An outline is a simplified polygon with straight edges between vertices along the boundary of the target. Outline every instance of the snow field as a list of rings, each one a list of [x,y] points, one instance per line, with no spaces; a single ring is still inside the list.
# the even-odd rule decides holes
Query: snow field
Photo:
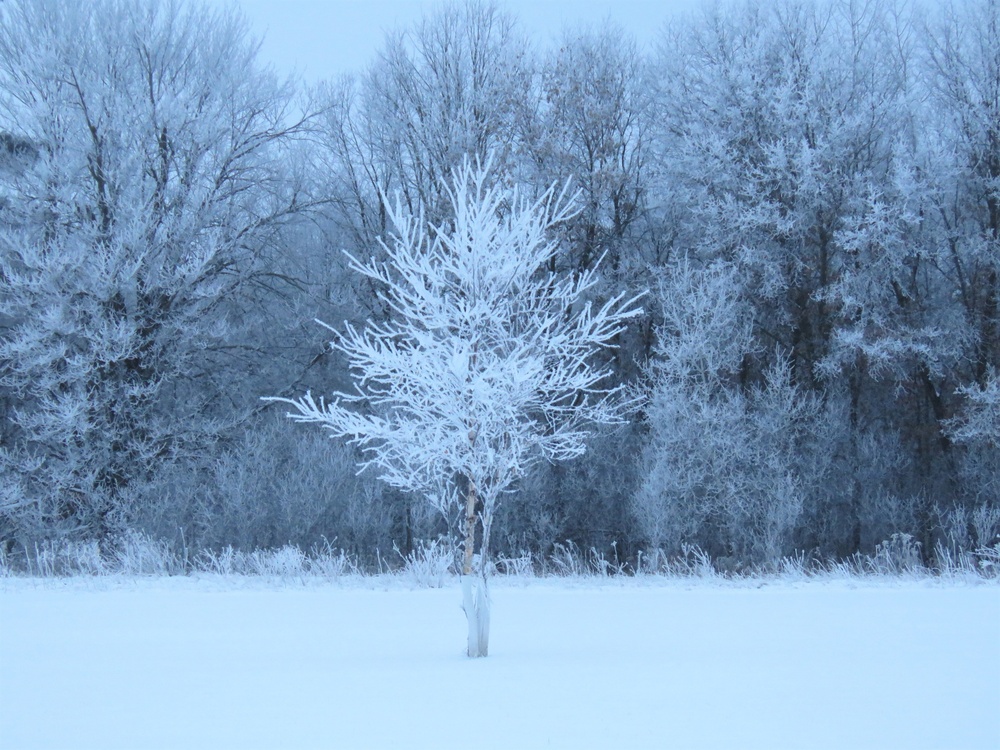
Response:
[[[0,580],[0,748],[130,748],[547,748],[997,748],[1000,740],[1000,585],[928,581],[823,581],[734,585],[672,580],[596,582],[577,579],[495,583],[490,657],[472,661],[463,655],[465,628],[457,582],[443,589],[407,590],[391,582],[381,589],[324,585],[284,587],[262,582],[183,578],[104,582],[99,580]]]

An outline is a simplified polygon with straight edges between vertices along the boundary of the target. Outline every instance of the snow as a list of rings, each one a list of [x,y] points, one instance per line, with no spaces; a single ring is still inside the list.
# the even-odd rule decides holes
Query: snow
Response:
[[[1000,744],[1000,588],[996,584],[893,579],[749,583],[651,579],[496,581],[490,657],[474,660],[464,657],[465,624],[457,581],[443,589],[407,590],[397,578],[299,584],[205,577],[170,579],[0,580],[0,748],[453,748],[702,748],[997,748]]]

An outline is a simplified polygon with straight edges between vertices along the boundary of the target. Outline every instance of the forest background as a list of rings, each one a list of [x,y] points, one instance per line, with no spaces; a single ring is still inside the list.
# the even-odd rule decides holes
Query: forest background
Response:
[[[603,258],[595,301],[645,290],[644,313],[619,340],[612,385],[627,384],[645,403],[629,425],[599,431],[580,460],[535,466],[499,506],[492,537],[500,558],[549,560],[574,547],[633,570],[700,550],[722,571],[777,564],[784,557],[837,561],[896,547],[930,565],[993,547],[1000,530],[1000,7],[996,0],[930,6],[887,0],[723,4],[668,23],[650,55],[614,26],[567,31],[558,43],[537,49],[502,6],[482,1],[449,5],[392,34],[364,72],[306,87],[262,65],[246,22],[236,11],[168,0],[4,0],[0,5],[0,464],[0,550],[8,564],[29,568],[56,545],[87,542],[109,552],[142,538],[188,561],[230,550],[337,548],[365,567],[449,541],[449,518],[357,471],[351,447],[293,425],[259,397],[350,388],[350,374],[313,321],[379,322],[391,314],[375,286],[349,272],[344,251],[367,259],[389,230],[382,195],[437,224],[448,223],[446,183],[465,158],[491,158],[499,180],[536,196],[568,180],[579,191],[577,215],[562,226],[552,272],[581,275]]]

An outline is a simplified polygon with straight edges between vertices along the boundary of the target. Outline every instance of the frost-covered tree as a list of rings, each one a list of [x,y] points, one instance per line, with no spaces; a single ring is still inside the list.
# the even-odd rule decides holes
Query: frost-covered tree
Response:
[[[940,244],[939,262],[961,304],[972,341],[968,357],[976,385],[984,388],[993,371],[1000,366],[1000,3],[996,0],[971,0],[965,3],[947,5],[941,20],[929,29],[927,47],[929,88],[935,105],[932,125],[940,142],[946,144],[933,165],[937,187],[934,206],[943,226]]]
[[[1000,370],[1000,3],[995,0],[971,0],[967,2],[942,4],[939,15],[932,15],[925,37],[925,78],[929,106],[924,117],[928,141],[922,165],[931,188],[926,217],[931,232],[925,253],[941,292],[932,313],[943,322],[942,335],[958,353],[934,379],[935,392],[929,394],[936,426],[946,428],[933,436],[946,454],[945,470],[957,464],[961,478],[959,498],[966,505],[1000,501],[997,478],[1000,474],[1000,442],[996,441],[998,405],[997,374]]]
[[[443,224],[428,223],[422,214],[407,213],[399,203],[386,208],[396,233],[382,248],[386,262],[351,259],[353,269],[376,283],[393,318],[360,329],[347,325],[331,345],[346,357],[356,380],[356,391],[317,401],[310,393],[296,400],[281,399],[296,409],[289,416],[299,422],[315,423],[356,444],[389,485],[424,494],[444,513],[461,506],[463,602],[469,625],[468,655],[485,656],[488,650],[489,602],[486,585],[492,524],[503,495],[538,460],[558,461],[582,455],[591,425],[621,421],[628,400],[608,380],[609,364],[601,361],[628,320],[639,313],[634,301],[621,294],[598,306],[587,299],[598,280],[597,267],[569,277],[548,272],[548,262],[559,247],[549,232],[573,215],[571,200],[551,189],[533,203],[514,190],[493,183],[488,167],[466,163],[444,189],[453,219]]]
[[[752,337],[752,315],[733,267],[717,263],[706,269],[696,269],[685,262],[660,283],[663,322],[649,369],[652,391],[646,413],[649,433],[644,460],[645,478],[633,503],[633,513],[648,543],[655,549],[677,554],[684,543],[700,545],[715,556],[746,562],[773,562],[791,549],[792,536],[809,495],[820,489],[832,450],[817,451],[814,443],[823,415],[819,401],[791,383],[788,359],[778,356],[760,384],[741,384],[739,377],[744,358],[753,354],[757,346]]]
[[[660,60],[661,154],[665,176],[681,188],[671,197],[688,207],[688,248],[706,259],[717,258],[741,264],[758,325],[792,357],[793,378],[811,389],[822,386],[818,364],[831,354],[842,305],[831,291],[854,257],[839,236],[854,215],[864,213],[867,200],[892,184],[893,148],[906,112],[899,50],[881,3],[832,2],[809,3],[786,2],[713,7],[696,26],[680,25],[665,37]],[[887,287],[892,279],[878,280]]]
[[[234,415],[234,376],[251,370],[226,333],[260,309],[261,290],[281,283],[269,263],[282,227],[306,205],[292,178],[290,139],[300,127],[291,118],[291,90],[256,65],[256,45],[237,13],[156,0],[98,0],[82,3],[54,0],[18,0],[0,5],[0,130],[18,153],[0,173],[0,393],[12,399],[12,430],[1,433],[0,464],[6,496],[0,502],[0,537],[59,527],[99,536],[118,531],[129,522],[138,489],[167,463],[205,454]]]
[[[449,202],[442,186],[466,156],[493,157],[498,178],[512,164],[520,143],[521,120],[530,100],[531,72],[528,45],[514,18],[490,0],[465,0],[441,6],[409,27],[389,32],[373,63],[358,76],[346,78],[325,90],[331,105],[325,121],[321,152],[334,168],[331,187],[340,208],[334,214],[335,220],[357,247],[369,245],[387,229],[381,195],[396,192],[410,211],[422,210],[430,220],[441,220]]]
[[[634,40],[614,25],[598,31],[567,32],[542,67],[542,107],[537,122],[538,132],[531,145],[531,156],[544,178],[541,184],[572,179],[580,191],[580,211],[569,228],[572,256],[562,263],[585,269],[606,254],[606,262],[616,273],[623,262],[642,266],[642,258],[623,253],[622,240],[641,215],[648,181],[650,96],[644,78],[645,65]]]
[[[963,393],[969,401],[964,420],[955,420],[952,426],[952,433],[955,438],[962,441],[991,441],[995,446],[1000,440],[1000,379],[995,373],[991,373],[983,387],[969,386],[963,389]]]
[[[741,291],[753,316],[754,355],[743,359],[738,376],[748,388],[765,386],[768,372],[789,357],[792,384],[848,416],[843,425],[847,472],[838,497],[813,520],[812,527],[823,525],[837,553],[855,552],[865,534],[862,519],[867,488],[854,479],[864,472],[886,491],[913,498],[925,488],[938,495],[948,492],[946,480],[929,487],[948,471],[940,426],[948,411],[948,371],[961,361],[965,332],[942,288],[930,225],[937,213],[927,198],[927,169],[914,161],[923,132],[914,111],[926,97],[916,86],[915,24],[907,7],[886,0],[862,3],[834,0],[803,4],[794,1],[763,4],[750,2],[712,8],[694,25],[680,24],[665,38],[659,62],[659,163],[666,183],[656,193],[679,227],[675,245],[707,267],[713,259],[734,263],[739,269]],[[866,436],[875,430],[889,442],[914,446],[907,486],[891,486],[904,472],[887,469],[881,480],[862,466]]]

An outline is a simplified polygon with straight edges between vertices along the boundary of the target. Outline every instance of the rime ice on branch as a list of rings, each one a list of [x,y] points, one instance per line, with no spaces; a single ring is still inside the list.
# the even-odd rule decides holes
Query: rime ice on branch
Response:
[[[463,589],[469,625],[469,656],[487,655],[489,612],[485,582],[492,520],[503,495],[535,460],[565,460],[582,454],[591,426],[622,421],[630,404],[621,387],[609,387],[612,372],[607,356],[629,319],[641,313],[634,299],[620,295],[604,301],[593,299],[599,266],[569,277],[548,272],[549,263],[559,247],[550,230],[574,215],[572,198],[553,189],[532,202],[490,175],[490,166],[466,164],[446,189],[453,218],[436,226],[403,211],[401,205],[386,206],[396,234],[381,246],[387,261],[350,259],[352,269],[375,282],[394,319],[384,324],[369,323],[362,331],[347,324],[331,344],[348,358],[357,391],[317,400],[309,393],[298,399],[277,399],[293,406],[292,420],[318,424],[359,446],[369,464],[392,486],[423,494],[444,513],[464,499]]]

